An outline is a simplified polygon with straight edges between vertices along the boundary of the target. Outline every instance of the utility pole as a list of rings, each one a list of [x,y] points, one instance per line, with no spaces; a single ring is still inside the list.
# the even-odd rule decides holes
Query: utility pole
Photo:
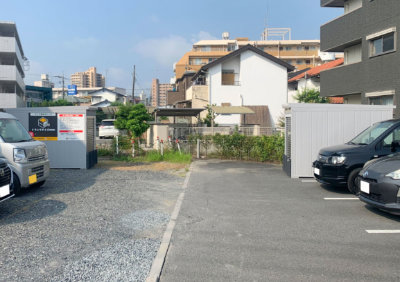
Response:
[[[135,66],[134,64],[133,76],[133,80],[132,95],[133,103],[136,104],[135,99],[135,77],[136,79],[135,74]]]
[[[62,76],[54,76],[54,77],[62,79],[62,92],[63,100],[65,100],[65,95],[64,88],[65,84],[64,82],[66,78],[65,79],[64,74],[63,72]]]

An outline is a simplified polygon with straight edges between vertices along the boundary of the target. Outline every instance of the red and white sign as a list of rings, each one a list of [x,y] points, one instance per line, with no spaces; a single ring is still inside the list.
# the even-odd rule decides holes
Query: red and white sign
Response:
[[[85,114],[58,114],[58,140],[85,140]]]

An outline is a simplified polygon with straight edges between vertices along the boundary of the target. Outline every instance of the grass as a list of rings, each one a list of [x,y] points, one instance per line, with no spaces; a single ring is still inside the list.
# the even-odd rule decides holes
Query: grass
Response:
[[[153,151],[149,151],[143,156],[138,156],[134,158],[132,156],[126,155],[117,155],[113,157],[113,160],[117,161],[132,162],[159,162],[163,161],[173,163],[178,163],[189,164],[192,160],[192,156],[189,154],[180,153],[175,151],[164,151],[164,155],[162,156],[158,151],[154,150]]]
[[[98,150],[97,148],[97,153],[99,157],[111,156],[113,155],[113,151],[109,149],[99,148]]]

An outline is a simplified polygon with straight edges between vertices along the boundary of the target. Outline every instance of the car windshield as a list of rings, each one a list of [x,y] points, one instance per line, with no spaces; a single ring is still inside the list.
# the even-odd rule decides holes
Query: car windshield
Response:
[[[365,130],[352,140],[348,143],[350,144],[361,145],[366,145],[370,144],[383,133],[388,129],[395,124],[395,121],[385,121],[387,122],[383,122],[375,124]]]
[[[25,142],[33,140],[27,131],[21,124],[18,120],[12,119],[0,119],[0,135],[4,142],[10,143]]]
[[[114,121],[104,121],[104,119],[101,123],[102,126],[114,126]]]

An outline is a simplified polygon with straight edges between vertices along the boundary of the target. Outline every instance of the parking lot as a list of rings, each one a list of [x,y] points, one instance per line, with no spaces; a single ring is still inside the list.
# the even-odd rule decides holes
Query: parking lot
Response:
[[[26,191],[20,196],[4,202],[0,203],[0,281],[143,281],[148,273],[159,246],[161,238],[183,183],[185,171],[171,173],[160,171],[125,169],[120,167],[115,169],[109,168],[98,168],[87,170],[52,170],[50,178],[43,187]]]
[[[400,281],[400,271],[398,264],[400,257],[399,235],[400,223],[400,218],[368,207],[344,189],[324,187],[310,179],[290,179],[285,175],[280,166],[252,163],[217,161],[202,161],[195,164],[172,238],[169,250],[161,277],[161,281]]]

